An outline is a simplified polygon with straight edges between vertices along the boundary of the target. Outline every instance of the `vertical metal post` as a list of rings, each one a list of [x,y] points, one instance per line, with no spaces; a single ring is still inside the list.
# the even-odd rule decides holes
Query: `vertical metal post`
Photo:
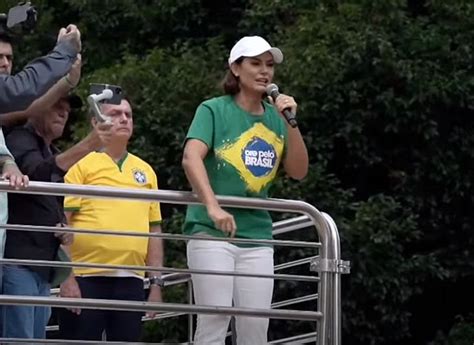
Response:
[[[232,345],[237,345],[236,334],[237,334],[236,329],[236,321],[235,316],[232,316],[231,319],[230,323],[231,325],[231,339]]]
[[[318,285],[318,311],[321,311],[323,314],[323,316],[319,323],[317,323],[318,327],[317,328],[317,345],[328,345],[326,341],[327,339],[327,334],[326,334],[329,324],[329,320],[328,309],[329,311],[328,301],[330,293],[328,286],[327,272],[320,272],[320,281]]]
[[[318,287],[318,311],[322,312],[323,316],[317,327],[317,345],[340,345],[340,334],[337,330],[340,324],[340,312],[336,309],[341,307],[339,302],[340,296],[340,291],[336,291],[340,285],[335,282],[339,274],[325,267],[319,271],[320,281]],[[317,229],[321,245],[319,253],[319,260],[324,263],[333,262],[340,259],[340,255],[339,238],[337,232],[328,219],[323,216],[316,209],[309,211],[309,216],[313,221]]]
[[[341,275],[343,267],[335,267],[335,271],[329,272],[331,281],[330,286],[331,291],[330,306],[329,305],[331,322],[328,336],[330,341],[328,345],[340,345],[342,341],[341,336],[341,317],[342,313],[341,311],[342,307],[341,298]],[[333,253],[332,259],[340,261],[340,240],[337,227],[333,219],[326,213],[322,212],[322,214],[325,219],[329,229],[329,231]]]
[[[334,278],[334,291],[335,295],[334,300],[334,314],[335,312],[334,319],[334,338],[335,344],[341,345],[342,341],[341,331],[342,321],[341,319],[342,315],[341,292],[341,274],[336,274]]]
[[[192,344],[193,342],[193,314],[189,313],[191,314],[188,314],[188,340],[189,344]],[[191,305],[193,304],[193,297],[192,280],[188,280],[187,284],[188,292],[188,304]]]
[[[324,271],[319,271],[319,276],[320,280],[318,286],[318,291],[317,310],[323,313],[323,317],[321,318],[320,322],[317,322],[317,345],[331,345],[327,343],[327,335],[328,327],[330,327],[330,311],[329,300],[331,296],[331,291],[329,287],[329,281],[328,272]],[[320,239],[321,245],[319,252],[319,259],[323,260],[327,259],[328,251],[327,238],[322,237],[321,233],[327,234],[327,230],[322,232],[318,231]],[[318,223],[316,221],[316,217],[311,217],[315,223],[317,229],[318,227]],[[322,225],[320,224],[319,226],[323,226],[327,227],[327,224]]]

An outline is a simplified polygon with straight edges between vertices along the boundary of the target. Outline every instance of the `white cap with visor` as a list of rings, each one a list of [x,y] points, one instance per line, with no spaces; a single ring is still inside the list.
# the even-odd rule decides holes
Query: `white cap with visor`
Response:
[[[228,60],[229,65],[236,61],[238,59],[242,57],[254,57],[262,54],[266,52],[270,52],[272,54],[274,62],[278,64],[283,61],[283,55],[280,49],[276,47],[272,47],[266,40],[259,36],[247,36],[242,38],[235,44],[231,50],[229,59]]]

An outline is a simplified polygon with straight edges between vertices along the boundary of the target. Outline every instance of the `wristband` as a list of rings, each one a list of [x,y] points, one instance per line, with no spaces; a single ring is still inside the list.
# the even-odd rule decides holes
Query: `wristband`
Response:
[[[154,276],[149,278],[150,286],[153,285],[159,286],[160,287],[164,287],[165,283],[163,279],[162,278],[157,276]]]

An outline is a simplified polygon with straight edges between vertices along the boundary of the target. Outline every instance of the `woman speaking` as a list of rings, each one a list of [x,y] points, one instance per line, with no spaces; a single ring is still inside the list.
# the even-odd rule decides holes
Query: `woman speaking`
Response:
[[[298,106],[293,97],[281,93],[272,105],[266,99],[266,88],[272,82],[275,64],[283,62],[283,55],[280,49],[273,47],[264,39],[258,36],[248,36],[239,40],[232,49],[228,60],[229,68],[222,83],[225,95],[207,100],[199,105],[187,135],[182,164],[190,183],[203,205],[188,206],[184,228],[185,234],[215,237],[232,237],[250,239],[272,239],[272,221],[268,211],[251,209],[221,208],[214,195],[223,195],[266,198],[281,164],[287,175],[295,179],[304,179],[308,169],[308,153],[299,129],[289,126],[281,113],[289,108],[294,115]],[[190,269],[225,271],[269,275],[274,274],[273,251],[272,246],[233,244],[229,242],[200,240],[189,240],[187,247],[187,260]],[[273,290],[273,279],[194,274],[192,278],[196,303],[200,305],[231,306],[270,309]],[[198,315],[195,344],[224,344],[230,316],[220,315]],[[267,343],[268,319],[238,316],[236,320],[237,344],[259,345]]]

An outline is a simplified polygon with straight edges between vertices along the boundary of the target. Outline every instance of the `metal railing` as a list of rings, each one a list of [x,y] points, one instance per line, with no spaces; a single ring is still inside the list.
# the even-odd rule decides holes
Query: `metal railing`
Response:
[[[276,228],[275,233],[283,233],[292,227],[297,228],[315,225],[321,243],[312,243],[297,241],[224,239],[231,242],[240,243],[247,242],[285,246],[303,246],[319,248],[319,256],[284,264],[280,267],[289,267],[303,263],[311,263],[311,270],[318,273],[319,277],[277,274],[269,275],[255,275],[239,272],[220,272],[204,270],[193,270],[162,267],[142,267],[92,264],[88,263],[5,259],[0,262],[46,266],[99,267],[111,269],[126,269],[154,271],[175,274],[200,274],[254,276],[264,278],[319,282],[317,293],[307,299],[299,298],[287,304],[275,305],[274,307],[299,303],[300,301],[317,299],[317,311],[279,310],[266,310],[246,308],[205,306],[170,303],[158,303],[47,297],[9,296],[0,296],[0,304],[33,305],[50,305],[48,306],[143,311],[157,311],[182,314],[208,313],[212,314],[241,315],[279,319],[318,321],[316,335],[318,345],[341,345],[341,311],[340,274],[349,272],[349,263],[340,259],[340,246],[337,228],[330,216],[320,212],[313,206],[305,202],[292,200],[247,198],[224,196],[216,196],[219,203],[225,207],[263,209],[271,211],[300,213],[306,216],[290,220],[282,221],[280,229]],[[5,182],[0,182],[0,191],[19,193],[50,195],[69,195],[104,198],[119,198],[143,200],[177,204],[201,204],[194,193],[163,190],[157,191],[36,182],[32,182],[27,189],[14,190]],[[86,233],[137,236],[132,231],[125,233],[118,233],[111,230],[98,232],[85,229],[61,228],[61,231]],[[9,228],[19,231],[25,230],[46,231],[58,231],[53,227],[38,227],[15,225],[8,225]],[[160,234],[156,237],[180,240],[186,240],[191,237],[184,235]],[[315,334],[310,333],[299,340],[314,339]],[[147,238],[158,234],[146,234]],[[282,343],[276,340],[272,343]]]

